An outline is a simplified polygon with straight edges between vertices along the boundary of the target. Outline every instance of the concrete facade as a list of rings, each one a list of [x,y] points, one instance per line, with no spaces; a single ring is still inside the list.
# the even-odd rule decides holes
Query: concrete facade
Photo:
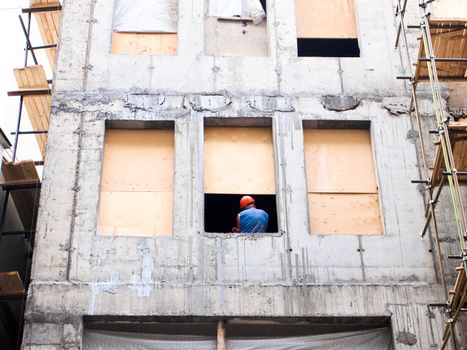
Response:
[[[267,5],[268,57],[217,57],[204,55],[204,1],[179,0],[178,56],[111,55],[112,1],[65,0],[42,191],[31,285],[29,291],[23,347],[27,349],[80,349],[84,316],[192,316],[327,317],[390,316],[395,349],[428,349],[439,345],[444,322],[441,307],[431,306],[445,301],[430,237],[420,240],[419,233],[424,224],[422,193],[409,181],[420,178],[415,131],[406,113],[408,100],[404,83],[395,79],[403,70],[401,55],[393,46],[396,29],[392,1],[355,0],[361,58],[321,58],[297,57],[294,0],[270,0]],[[149,121],[170,119],[175,123],[174,221],[172,237],[141,238],[97,236],[100,179],[106,121]],[[277,203],[279,233],[256,238],[204,233],[203,138],[204,118],[271,118],[274,142]],[[305,120],[369,121],[377,176],[384,233],[380,236],[342,235],[312,235],[309,226],[303,144],[303,124]]]

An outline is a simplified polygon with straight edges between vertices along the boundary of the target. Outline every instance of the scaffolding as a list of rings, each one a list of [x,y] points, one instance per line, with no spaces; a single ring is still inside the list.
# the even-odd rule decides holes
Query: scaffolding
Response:
[[[423,179],[411,182],[425,184],[426,196],[425,213],[426,221],[421,233],[422,238],[431,226],[433,228],[436,252],[440,275],[447,301],[445,305],[447,318],[439,349],[445,349],[451,340],[453,348],[457,349],[454,328],[461,314],[467,306],[467,252],[466,248],[467,232],[466,218],[460,185],[467,180],[467,118],[453,118],[444,108],[440,82],[467,82],[467,6],[462,1],[438,0],[419,0],[420,23],[416,25],[406,25],[405,18],[409,0],[398,0],[396,10],[398,25],[396,47],[403,46],[407,60],[409,74],[397,78],[409,80],[411,99],[408,112],[410,117],[414,116],[419,135]],[[452,210],[455,220],[455,229],[460,247],[460,254],[448,257],[463,260],[457,269],[457,276],[453,287],[449,292],[446,286],[444,261],[440,243],[439,227],[436,217],[435,209],[440,199],[443,187],[448,187],[451,199]],[[428,166],[425,137],[422,125],[417,88],[422,83],[428,84],[435,121],[436,129],[430,132],[438,137],[433,167]],[[407,29],[418,29],[420,45],[414,71],[412,66]]]
[[[36,50],[45,50],[52,72],[55,67],[57,45],[59,33],[62,7],[59,0],[30,0],[30,7],[22,9],[22,14],[18,16],[25,39],[25,54],[22,68],[14,69],[14,73],[18,86],[17,90],[8,92],[8,96],[19,96],[19,101],[16,128],[12,133],[14,140],[11,153],[8,157],[5,153],[2,160],[1,171],[3,178],[0,182],[2,194],[2,204],[0,216],[0,244],[3,237],[18,236],[24,237],[27,250],[24,277],[18,271],[0,272],[0,310],[5,317],[3,321],[11,346],[5,345],[8,349],[12,348],[19,349],[21,345],[23,322],[23,316],[27,291],[29,284],[32,253],[33,248],[41,182],[36,166],[44,163],[48,130],[51,110],[51,80],[47,78],[43,66],[39,64],[36,54]],[[41,154],[41,160],[19,160],[17,151],[21,135],[35,135]],[[31,24],[34,15],[43,43],[38,46],[34,46],[31,41]],[[17,215],[21,229],[11,229],[6,223],[13,209]],[[22,130],[21,125],[24,114],[25,108],[33,130]],[[28,64],[31,59],[33,64]]]

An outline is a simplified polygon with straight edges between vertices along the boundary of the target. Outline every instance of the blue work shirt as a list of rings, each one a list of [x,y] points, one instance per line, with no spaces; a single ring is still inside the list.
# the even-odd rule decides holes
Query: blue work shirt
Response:
[[[240,221],[240,232],[245,233],[259,233],[266,232],[268,224],[268,214],[263,210],[253,207],[243,211],[239,213]]]

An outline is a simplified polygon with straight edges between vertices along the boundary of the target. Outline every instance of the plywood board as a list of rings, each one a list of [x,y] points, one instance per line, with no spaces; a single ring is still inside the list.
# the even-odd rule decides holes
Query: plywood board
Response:
[[[300,38],[357,38],[356,20],[355,13],[355,7],[354,0],[295,0],[296,12],[297,37]]]
[[[100,204],[99,227],[98,234],[104,236],[139,236],[146,237],[171,235],[172,231],[173,201],[173,192],[111,192],[101,191]]]
[[[26,230],[30,230],[34,229],[36,220],[39,201],[39,191],[33,187],[32,189],[12,190],[10,191],[10,195],[14,203],[24,229]],[[4,180],[0,182],[0,186],[6,185],[39,184],[40,180],[33,161],[24,161],[17,163],[8,163],[3,160],[1,170]]]
[[[306,168],[308,192],[334,192],[357,193],[377,193],[377,186],[369,130],[313,129],[304,129],[304,144]]]
[[[458,171],[467,172],[467,119],[463,118],[456,122],[450,122],[448,126],[449,130],[456,132],[450,132],[450,139],[455,166]],[[431,179],[433,186],[439,185],[442,178],[443,173],[446,169],[442,149],[439,145],[436,150],[432,173],[432,179]],[[458,180],[462,182],[467,182],[467,176],[463,175],[458,175]]]
[[[112,54],[123,54],[140,55],[144,54],[153,55],[177,55],[178,38],[177,34],[157,33],[122,33],[112,32]]]
[[[440,58],[458,58],[467,59],[467,23],[465,19],[463,21],[451,20],[430,20],[430,29],[435,57]],[[465,81],[467,78],[467,62],[437,61],[436,66],[439,80],[444,80]],[[429,80],[427,62],[418,61],[415,74],[417,81]],[[424,45],[422,40],[419,52],[419,58],[425,58]]]
[[[308,203],[311,231],[314,234],[382,234],[382,229],[378,199],[378,194],[330,194],[308,193]]]
[[[0,182],[0,186],[3,185],[12,185],[18,183],[19,180],[22,183],[30,183],[39,182],[39,177],[35,166],[33,161],[24,161],[13,163],[3,161],[2,163],[1,170],[4,180]]]
[[[25,292],[23,286],[22,281],[17,271],[10,272],[0,272],[0,296],[6,296],[20,294]]]
[[[170,235],[172,231],[173,203],[174,151],[174,130],[129,130],[109,129],[106,131],[101,186],[99,217],[99,235],[151,236],[162,235]]]
[[[275,181],[273,148],[271,128],[261,127],[205,127],[205,134],[204,158],[205,166],[205,193],[254,194],[275,194]]]
[[[44,45],[49,45],[58,44],[58,39],[60,30],[61,20],[61,11],[48,11],[46,12],[35,12],[34,14],[41,36]],[[59,6],[60,2],[56,0],[30,0],[30,8],[35,8],[55,6]],[[47,48],[46,52],[52,71],[55,67],[57,48]]]
[[[436,20],[445,19],[454,20],[452,19],[467,20],[467,1],[463,0],[437,0],[432,2],[431,14],[431,18]]]
[[[216,18],[212,17],[205,17],[205,52],[207,55],[220,56],[269,56],[267,29],[267,22],[263,21],[259,24],[255,26],[252,22],[226,21],[220,21]]]
[[[44,94],[42,95],[38,95],[24,96],[23,100],[32,126],[33,130],[48,130],[51,110],[51,94]],[[18,69],[14,69],[14,73],[19,89],[49,89],[49,87],[43,67],[40,65],[36,65]],[[47,134],[37,134],[36,139],[43,158],[45,158],[47,138]]]
[[[103,167],[101,186],[101,191],[122,191],[133,192],[164,191],[171,192],[173,188],[174,166],[174,134],[173,130],[134,130],[106,129],[105,139]]]

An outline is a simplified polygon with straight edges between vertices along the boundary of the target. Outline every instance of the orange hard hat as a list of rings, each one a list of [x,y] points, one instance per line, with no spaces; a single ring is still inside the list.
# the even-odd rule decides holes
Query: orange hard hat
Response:
[[[243,196],[240,201],[240,208],[242,209],[248,205],[251,204],[255,203],[255,199],[254,201],[253,197],[246,195],[248,196]]]

